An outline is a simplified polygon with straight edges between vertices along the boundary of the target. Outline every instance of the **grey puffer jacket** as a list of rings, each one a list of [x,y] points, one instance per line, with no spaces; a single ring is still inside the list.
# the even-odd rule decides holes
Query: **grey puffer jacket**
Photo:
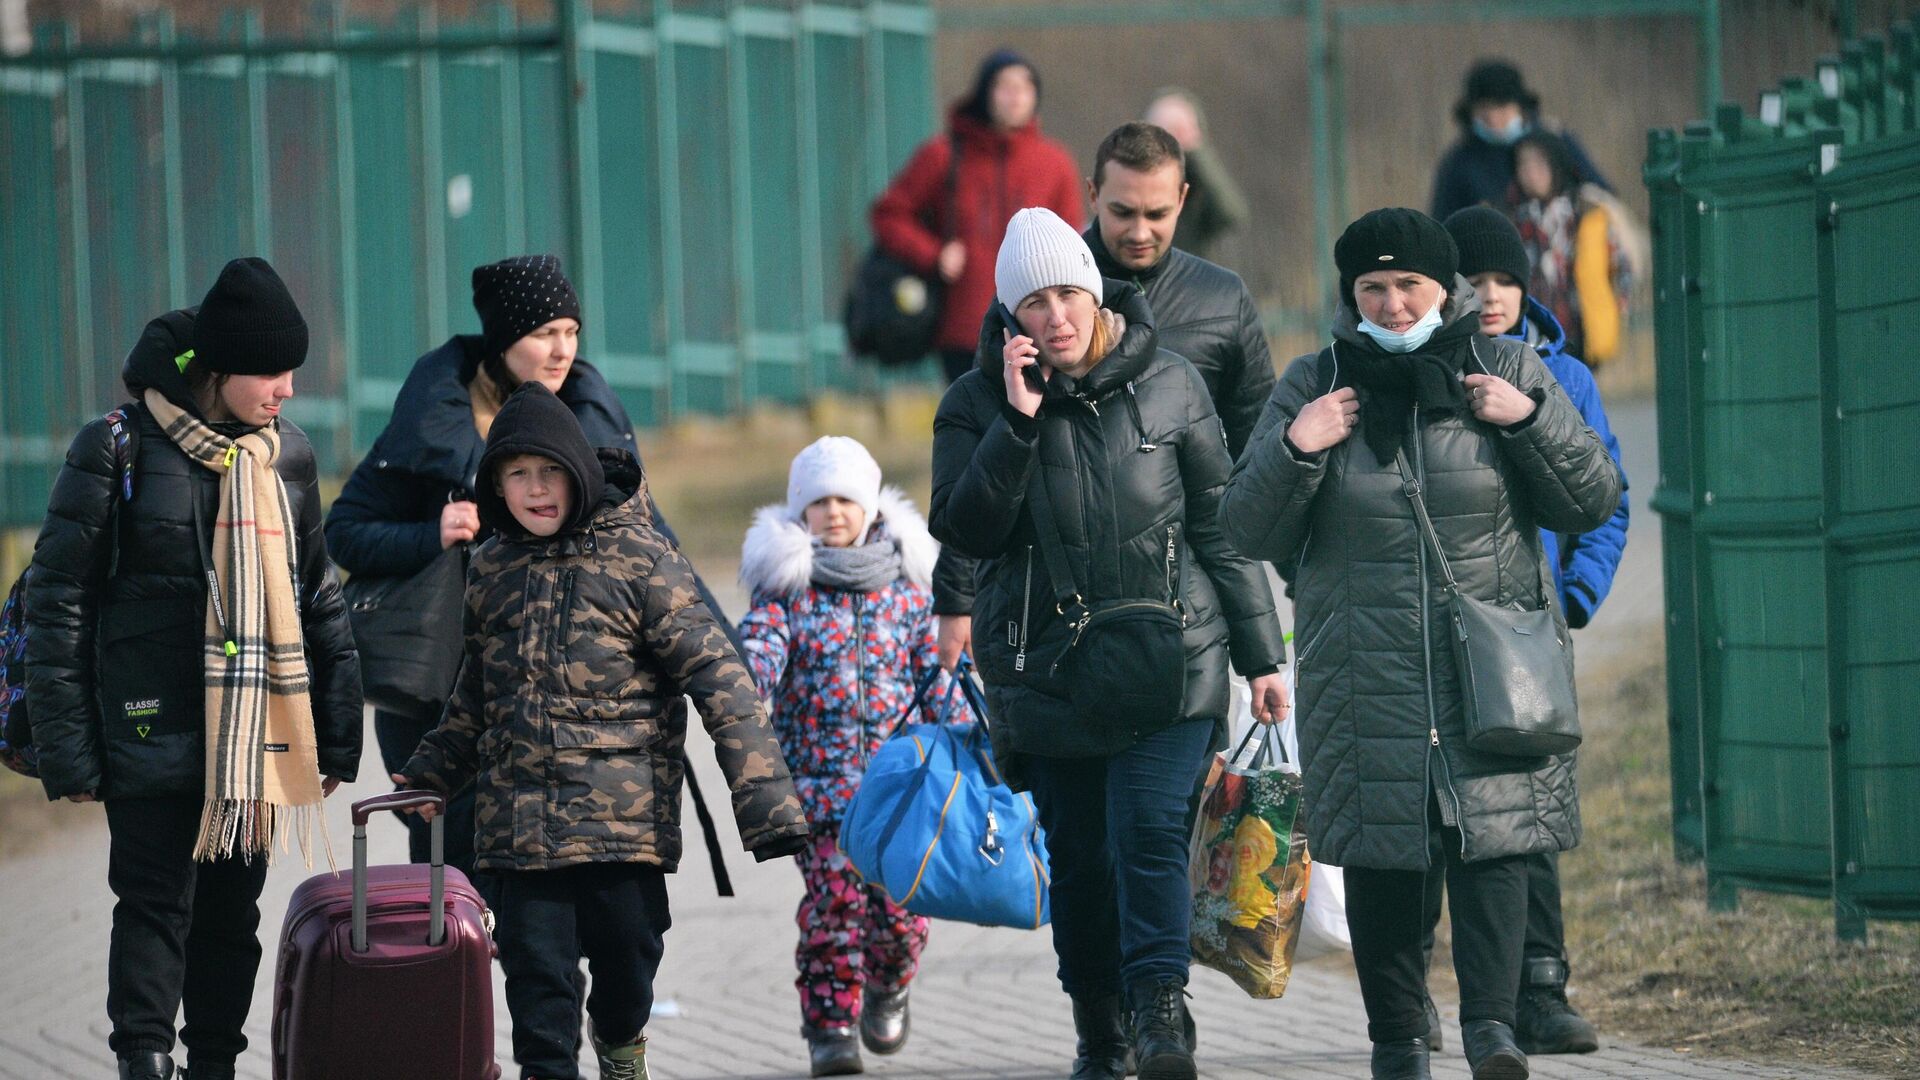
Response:
[[[1295,360],[1281,380],[1221,500],[1220,521],[1228,540],[1247,556],[1279,562],[1299,559],[1296,604],[1297,682],[1309,841],[1316,858],[1336,865],[1405,870],[1426,868],[1429,803],[1460,829],[1466,861],[1569,849],[1580,834],[1573,756],[1527,759],[1477,753],[1465,746],[1461,694],[1442,615],[1445,595],[1394,463],[1381,464],[1359,433],[1318,454],[1298,453],[1284,435],[1304,406],[1350,381],[1340,371],[1380,352],[1343,307],[1329,349]],[[1534,352],[1518,340],[1481,338],[1476,332],[1479,304],[1465,278],[1455,278],[1451,313],[1425,350],[1453,352],[1466,372],[1498,375],[1537,401],[1533,415],[1512,428],[1495,428],[1464,414],[1409,411],[1408,458],[1423,484],[1434,523],[1463,592],[1484,601],[1537,610],[1553,593],[1538,530],[1577,534],[1597,528],[1617,509],[1622,482],[1612,458]]]
[[[1129,323],[1114,351],[1081,380],[1055,375],[1036,418],[1012,411],[1006,400],[1000,350],[982,347],[979,367],[951,384],[936,415],[930,526],[937,539],[981,561],[974,647],[987,688],[997,751],[1060,757],[1099,756],[1119,752],[1148,731],[1127,731],[1078,715],[1039,659],[1016,666],[1017,643],[1024,635],[1031,658],[1052,656],[1071,634],[1067,619],[1060,614],[1029,503],[1031,492],[1045,488],[1077,584],[1088,600],[1165,599],[1169,586],[1168,546],[1175,552],[1171,576],[1186,610],[1187,680],[1181,719],[1223,722],[1228,707],[1228,661],[1247,675],[1271,672],[1284,660],[1284,645],[1269,586],[1259,567],[1232,550],[1218,531],[1215,506],[1230,465],[1220,423],[1200,374],[1182,357],[1158,348],[1152,314],[1137,287],[1108,279],[1105,304]]]

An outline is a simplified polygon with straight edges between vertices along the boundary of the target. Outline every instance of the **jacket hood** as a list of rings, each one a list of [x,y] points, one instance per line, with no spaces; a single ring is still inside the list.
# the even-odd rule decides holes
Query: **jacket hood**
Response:
[[[1565,354],[1567,338],[1565,330],[1549,308],[1529,294],[1527,298],[1527,307],[1524,318],[1538,333],[1540,341],[1536,351],[1543,359],[1550,355]],[[1503,335],[1524,340],[1525,333]]]
[[[1447,298],[1452,304],[1451,312],[1443,317],[1443,321],[1426,344],[1415,352],[1428,353],[1455,347],[1479,334],[1478,318],[1481,307],[1476,291],[1466,277],[1456,274]],[[1332,326],[1332,337],[1341,344],[1373,354],[1385,355],[1385,351],[1359,328],[1360,315],[1349,301],[1338,306]]]
[[[597,455],[567,406],[540,383],[525,383],[510,396],[494,420],[479,467],[476,499],[481,519],[489,527],[511,539],[526,539],[531,535],[512,514],[500,492],[494,472],[502,462],[521,454],[537,454],[559,463],[568,472],[573,488],[572,512],[555,535],[567,534],[583,527],[597,514],[605,497],[606,475]]]
[[[785,503],[768,505],[757,511],[743,545],[740,582],[751,590],[785,595],[803,592],[811,584],[814,546],[806,527],[793,520]],[[869,543],[881,540],[896,541],[902,554],[902,575],[913,585],[929,588],[940,548],[931,536],[925,519],[900,488],[890,485],[881,491],[874,529],[869,531]]]
[[[122,383],[137,402],[148,388],[158,390],[170,402],[197,417],[201,412],[189,389],[178,358],[192,350],[195,324],[199,308],[195,306],[168,312],[149,321],[123,363]]]
[[[1119,344],[1081,380],[1057,374],[1047,382],[1045,398],[1050,403],[1070,397],[1097,400],[1127,385],[1145,371],[1158,353],[1158,340],[1153,315],[1142,289],[1130,282],[1105,277],[1103,281],[1104,301],[1101,306],[1120,315],[1127,321]],[[985,317],[977,357],[978,365],[994,387],[1001,387],[1005,363],[1002,355],[1001,322],[992,310]]]

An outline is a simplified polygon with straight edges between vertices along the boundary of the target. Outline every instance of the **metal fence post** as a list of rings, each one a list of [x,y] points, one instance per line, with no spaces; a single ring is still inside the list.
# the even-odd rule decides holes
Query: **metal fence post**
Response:
[[[1333,122],[1330,97],[1330,43],[1325,0],[1309,0],[1307,13],[1309,97],[1311,116],[1312,171],[1314,194],[1314,257],[1321,303],[1334,291],[1337,278],[1332,256],[1334,231],[1339,225],[1334,219],[1333,198]]]
[[[1703,116],[1712,116],[1722,96],[1722,68],[1720,0],[1701,0],[1698,27],[1701,108]]]
[[[676,46],[673,30],[674,15],[671,0],[653,0],[653,20],[659,46],[655,69],[657,86],[655,95],[660,184],[661,258],[663,293],[663,344],[669,372],[665,383],[665,416],[676,416],[683,407],[680,364],[684,352],[680,347],[685,337],[685,291],[677,83]]]
[[[337,215],[336,228],[339,236],[338,283],[342,368],[342,393],[343,412],[336,452],[345,454],[348,460],[358,457],[354,434],[359,424],[360,384],[360,307],[356,170],[349,56],[339,54],[334,70],[334,175]],[[327,22],[333,44],[338,45],[349,35],[345,2],[332,3]]]
[[[162,10],[151,15],[154,41],[168,57],[160,62],[160,89],[162,122],[163,186],[167,244],[167,260],[170,306],[177,309],[189,304],[187,273],[180,93],[180,60],[171,51],[176,39],[173,12]]]
[[[572,162],[570,190],[567,209],[568,232],[574,260],[573,279],[586,311],[584,353],[598,360],[605,355],[605,318],[599,317],[605,292],[601,241],[599,233],[601,183],[597,120],[597,91],[593,83],[593,58],[586,38],[593,16],[587,0],[557,0],[556,13],[561,31],[561,58],[563,77],[561,96],[566,141]]]
[[[421,158],[420,222],[424,259],[422,266],[428,340],[436,343],[450,336],[446,235],[446,185],[443,140],[444,136],[438,51],[422,48],[417,59],[415,91]],[[420,40],[426,40],[437,26],[433,8],[427,7],[414,11],[414,29]]]
[[[65,66],[65,92],[70,244],[72,263],[74,355],[80,359],[77,369],[82,415],[98,406],[94,335],[94,322],[90,251],[90,216],[86,153],[86,108],[80,61],[70,59]],[[79,38],[76,26],[71,21],[62,26],[62,44],[70,52],[78,48]]]
[[[268,142],[265,61],[255,48],[263,39],[263,16],[258,8],[249,8],[242,15],[242,34],[245,45],[246,97],[246,115],[248,127],[252,237],[255,256],[271,261],[273,246],[271,215],[271,159]]]
[[[523,176],[525,165],[525,142],[523,130],[521,73],[522,57],[519,50],[503,45],[498,51],[500,62],[500,109],[502,161],[503,241],[508,251],[518,254],[526,250],[526,206]],[[512,8],[503,4],[496,8],[495,23],[503,42],[509,40],[516,27],[516,17]]]
[[[801,272],[797,275],[802,304],[800,326],[802,353],[796,380],[802,394],[811,394],[818,377],[817,351],[820,328],[823,322],[824,291],[821,284],[824,244],[821,219],[820,151],[816,141],[818,137],[818,105],[816,95],[816,62],[810,16],[815,5],[807,0],[796,9],[796,109],[800,227]]]

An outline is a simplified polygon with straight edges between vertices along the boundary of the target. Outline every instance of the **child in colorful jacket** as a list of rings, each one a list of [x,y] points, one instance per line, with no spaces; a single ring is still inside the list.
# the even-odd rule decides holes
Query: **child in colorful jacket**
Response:
[[[828,436],[805,448],[792,462],[786,502],[759,510],[744,542],[741,577],[753,596],[739,627],[751,669],[769,708],[813,834],[798,860],[807,888],[798,911],[797,981],[813,1077],[861,1072],[859,1038],[875,1054],[897,1053],[907,1036],[907,989],[927,937],[927,923],[864,884],[837,846],[840,823],[869,761],[909,710],[919,677],[937,669],[930,582],[938,550],[921,515],[897,488],[882,488],[880,467],[866,449],[852,438]],[[938,674],[929,701],[945,697],[945,676]]]

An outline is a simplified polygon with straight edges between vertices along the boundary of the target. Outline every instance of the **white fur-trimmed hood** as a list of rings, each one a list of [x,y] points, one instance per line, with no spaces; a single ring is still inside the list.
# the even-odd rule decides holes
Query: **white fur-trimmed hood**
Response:
[[[811,584],[813,541],[803,524],[792,519],[783,503],[759,508],[743,544],[740,581],[751,590],[787,595],[803,591]],[[914,585],[929,587],[940,547],[931,536],[924,517],[900,488],[888,485],[880,492],[877,519],[901,548],[903,576]]]

